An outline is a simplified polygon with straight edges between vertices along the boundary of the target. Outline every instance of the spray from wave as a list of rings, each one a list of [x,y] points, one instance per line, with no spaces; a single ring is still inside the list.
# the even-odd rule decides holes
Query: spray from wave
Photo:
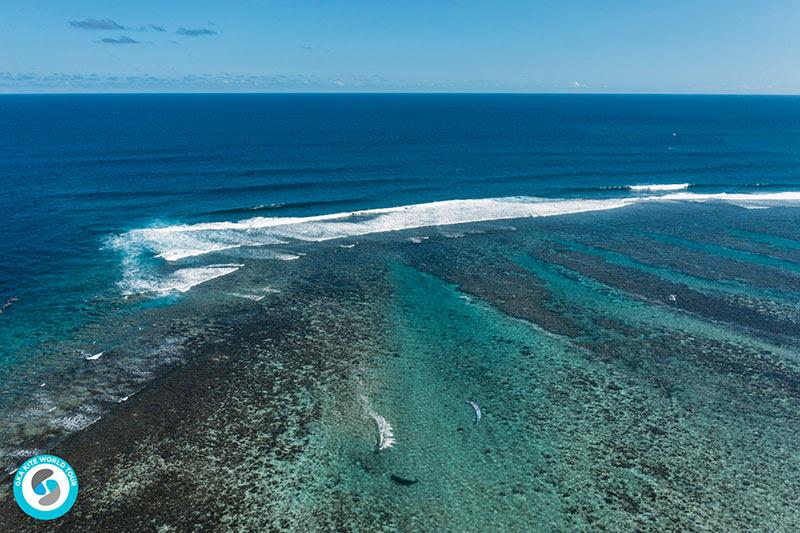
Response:
[[[236,271],[241,264],[217,264],[173,270],[165,274],[154,272],[152,262],[155,258],[173,264],[185,259],[247,247],[271,247],[297,241],[316,242],[427,227],[529,217],[544,217],[621,208],[633,204],[669,201],[696,202],[720,201],[748,208],[759,208],[800,204],[800,192],[702,194],[676,191],[687,188],[688,184],[635,185],[641,190],[658,190],[668,194],[597,199],[548,199],[529,197],[515,197],[445,201],[369,210],[303,217],[257,217],[234,222],[217,222],[138,229],[127,232],[112,239],[112,247],[123,251],[125,278],[122,283],[124,290],[131,292],[162,294],[187,291],[193,286]],[[287,260],[300,256],[274,250],[265,250],[264,257]]]
[[[393,447],[396,443],[396,439],[394,437],[393,428],[385,418],[372,411],[370,414],[376,422],[379,435],[377,445],[377,450],[380,451]]]
[[[386,449],[393,447],[397,442],[394,436],[394,430],[390,423],[382,416],[375,412],[371,405],[369,399],[363,394],[359,396],[367,415],[371,417],[377,426],[378,434],[378,438],[376,444],[376,451],[380,452]]]

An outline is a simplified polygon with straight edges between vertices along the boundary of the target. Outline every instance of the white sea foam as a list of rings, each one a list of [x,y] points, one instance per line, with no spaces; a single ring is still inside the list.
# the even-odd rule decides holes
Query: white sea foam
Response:
[[[379,436],[377,446],[379,451],[381,451],[393,447],[397,442],[394,436],[393,429],[389,422],[383,417],[373,412],[370,413],[377,425]]]
[[[148,228],[132,230],[111,240],[111,246],[126,253],[139,254],[146,252],[168,261],[173,261],[236,248],[243,246],[261,246],[273,244],[284,244],[284,241],[255,232],[251,235],[238,231],[228,233],[222,229],[209,229],[208,232],[202,229],[202,225],[198,225],[193,230],[183,230],[188,226],[171,226],[163,228]]]
[[[397,442],[394,436],[394,430],[390,423],[373,409],[370,401],[365,394],[361,393],[359,397],[366,414],[372,418],[376,425],[378,430],[377,451],[381,451],[393,447]]]
[[[689,189],[690,183],[681,183],[679,184],[654,184],[632,185],[626,187],[630,190],[636,192],[653,192],[672,191]]]
[[[689,184],[630,185],[630,191],[660,191],[668,194],[598,199],[546,199],[530,197],[515,197],[443,201],[387,208],[304,217],[256,217],[234,222],[217,222],[138,229],[115,237],[111,245],[125,253],[126,278],[121,285],[126,293],[143,293],[162,294],[173,292],[185,292],[197,285],[237,270],[241,265],[215,265],[181,268],[167,275],[155,275],[143,268],[141,259],[154,256],[171,263],[187,258],[243,247],[279,245],[292,241],[307,241],[316,242],[427,227],[530,217],[543,217],[585,212],[609,210],[640,203],[670,201],[697,202],[721,201],[749,208],[772,207],[778,205],[800,205],[800,192],[781,192],[758,194],[702,194],[678,191],[688,188]],[[298,259],[299,254],[273,248],[265,251],[264,257],[286,260]]]
[[[163,295],[176,292],[185,293],[193,287],[211,280],[234,272],[244,265],[238,264],[223,264],[179,269],[166,276],[161,277],[143,274],[138,271],[126,273],[126,278],[122,284],[123,290],[129,294],[146,294]]]
[[[78,431],[85,428],[99,420],[94,409],[88,408],[84,408],[76,412],[60,417],[55,420],[58,426],[68,431]]]
[[[118,237],[113,244],[117,248],[141,253],[147,251],[168,261],[177,261],[181,259],[243,246],[260,246],[285,243],[287,239],[313,242],[424,227],[526,217],[546,216],[618,208],[636,201],[629,198],[585,200],[545,200],[536,198],[516,197],[473,200],[455,200],[388,208],[305,217],[257,217],[235,222],[216,222],[134,230]]]
[[[265,295],[250,294],[248,293],[233,292],[231,293],[227,293],[231,296],[244,299],[255,301],[257,302],[263,300],[265,297]]]
[[[748,209],[760,209],[783,206],[800,206],[800,192],[792,191],[788,192],[756,193],[753,194],[743,193],[718,193],[702,194],[683,192],[685,193],[671,193],[658,198],[664,200],[694,202],[722,202],[731,204]]]
[[[272,287],[267,286],[259,289],[257,289],[261,292],[266,293],[271,293],[276,294],[281,292],[280,290]]]
[[[304,254],[300,254],[282,253],[278,252],[274,254],[274,258],[285,261],[290,261],[298,259],[303,255],[306,255]]]
[[[42,453],[41,449],[35,448],[29,449],[22,449],[13,451],[6,454],[10,457],[19,458],[28,458],[33,457]],[[16,471],[16,469],[13,470]]]
[[[149,253],[170,262],[244,246],[263,246],[286,243],[286,239],[306,241],[320,241],[424,227],[513,218],[554,215],[616,208],[632,203],[633,199],[565,200],[545,200],[533,198],[496,198],[479,200],[456,200],[363,211],[306,217],[258,217],[236,222],[220,222],[139,229],[121,235],[112,240],[112,246],[134,257]],[[204,277],[204,270],[189,269],[168,282],[162,282],[156,287],[134,287],[136,293],[143,289],[156,293],[187,286],[182,280],[187,277]],[[285,254],[278,259],[296,259],[295,254]]]
[[[456,200],[353,212],[305,217],[258,217],[236,222],[219,222],[138,229],[120,235],[111,240],[110,245],[123,253],[124,278],[120,284],[125,294],[148,294],[161,295],[176,292],[185,292],[197,285],[234,271],[242,265],[216,265],[183,268],[166,275],[154,273],[152,268],[145,266],[147,257],[155,257],[170,262],[241,247],[262,246],[285,244],[287,240],[315,242],[423,227],[525,217],[545,216],[615,208],[630,204],[634,199],[575,200],[545,200],[534,198],[517,197],[476,200]],[[274,259],[295,260],[300,254],[274,250]]]

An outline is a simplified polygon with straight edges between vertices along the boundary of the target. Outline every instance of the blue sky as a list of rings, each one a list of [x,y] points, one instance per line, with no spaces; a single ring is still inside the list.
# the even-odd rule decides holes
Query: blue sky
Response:
[[[446,2],[428,1],[190,1],[0,1],[0,92],[292,91],[426,91],[761,93],[800,93],[800,0],[660,1],[643,0]]]

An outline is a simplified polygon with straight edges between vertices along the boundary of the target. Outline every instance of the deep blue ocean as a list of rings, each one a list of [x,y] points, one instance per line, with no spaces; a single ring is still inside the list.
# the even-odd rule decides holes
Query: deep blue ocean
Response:
[[[726,302],[792,323],[798,243],[792,229],[800,199],[800,98],[748,96],[529,95],[90,95],[0,96],[0,406],[0,424],[14,425],[13,437],[0,442],[5,468],[37,446],[44,447],[98,419],[113,399],[156,375],[155,365],[119,360],[120,370],[107,365],[101,377],[86,378],[111,354],[135,350],[134,333],[153,340],[164,363],[186,360],[169,344],[176,334],[154,327],[153,309],[184,305],[195,327],[217,296],[192,297],[198,290],[225,279],[225,294],[256,302],[278,290],[267,274],[248,271],[254,261],[274,261],[276,270],[310,268],[313,244],[342,240],[343,250],[361,239],[417,228],[551,215],[527,242],[541,263],[532,264],[515,249],[492,250],[494,267],[507,259],[537,275],[550,293],[580,295],[594,286],[558,278],[566,268],[618,290],[637,292],[624,274],[611,279],[575,257],[589,250],[601,258],[707,294],[725,294]],[[461,272],[413,254],[387,267],[398,286],[421,287],[453,308],[462,301],[427,277],[431,272],[509,314],[497,288],[482,293]],[[618,207],[631,237],[615,241],[589,224],[545,243],[558,249],[552,257],[536,239],[559,231],[557,214],[596,213],[598,227],[614,223]],[[573,335],[559,319],[578,311],[553,307],[529,319],[552,333]],[[706,318],[780,334],[782,329],[728,310]],[[423,346],[441,341],[403,313],[396,326]],[[61,395],[104,399],[91,407],[84,399],[54,412],[61,417],[43,430],[40,418],[55,409]],[[80,376],[83,389],[58,391],[43,376],[50,372]],[[749,239],[747,243],[717,240],[719,227],[704,235],[696,217],[718,220],[729,220],[727,239]],[[492,335],[528,339],[515,323],[493,324]],[[672,317],[663,323],[701,335],[704,328]],[[415,309],[426,295],[408,292],[397,309]],[[620,320],[636,321],[639,312],[620,302]],[[493,320],[474,310],[463,313],[478,325]],[[635,255],[655,243],[663,253],[646,258]],[[663,234],[649,212],[672,221]],[[439,312],[417,311],[430,325],[440,318]],[[248,291],[236,286],[236,271],[251,282]],[[704,274],[694,253],[711,257]],[[509,271],[498,268],[494,280],[500,287]],[[601,300],[579,296],[581,310]],[[664,306],[682,299],[666,289]],[[285,275],[292,280],[309,273],[299,269]],[[455,265],[468,246],[451,252]],[[431,235],[419,235],[408,242],[418,244]],[[703,314],[700,304],[684,312]],[[469,329],[452,333],[466,339]]]
[[[690,183],[692,192],[792,191],[800,188],[800,99],[791,97],[496,95],[65,95],[61,96],[0,96],[0,205],[2,234],[0,240],[0,300],[14,299],[15,313],[0,322],[1,362],[23,356],[15,347],[58,336],[89,313],[92,299],[106,292],[120,276],[118,257],[104,245],[109,237],[139,227],[269,216],[304,216],[453,199],[523,196],[585,198],[628,195],[625,185]]]

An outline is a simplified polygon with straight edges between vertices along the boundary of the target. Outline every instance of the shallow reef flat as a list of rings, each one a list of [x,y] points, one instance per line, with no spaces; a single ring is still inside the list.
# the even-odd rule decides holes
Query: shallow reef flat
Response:
[[[800,209],[749,210],[725,205],[662,204],[541,219],[521,219],[409,230],[320,243],[287,243],[297,260],[281,261],[241,251],[218,251],[219,263],[243,263],[237,271],[195,287],[170,305],[144,307],[105,362],[129,369],[138,361],[141,376],[123,372],[116,385],[120,394],[132,386],[138,391],[123,402],[108,402],[99,421],[64,439],[52,434],[52,452],[68,458],[80,476],[81,492],[74,510],[48,528],[95,530],[260,530],[579,531],[792,530],[800,520],[800,467],[796,444],[800,435],[800,318],[796,310],[799,242],[780,228],[798,227]],[[40,530],[14,507],[5,482],[0,503],[0,530]],[[86,371],[76,377],[84,390],[101,390],[110,378]],[[396,444],[378,452],[378,417],[391,427]],[[33,447],[40,432],[33,423],[19,432],[17,447]],[[152,349],[173,342],[161,366],[152,363]],[[478,424],[468,400],[478,403],[483,415]]]

